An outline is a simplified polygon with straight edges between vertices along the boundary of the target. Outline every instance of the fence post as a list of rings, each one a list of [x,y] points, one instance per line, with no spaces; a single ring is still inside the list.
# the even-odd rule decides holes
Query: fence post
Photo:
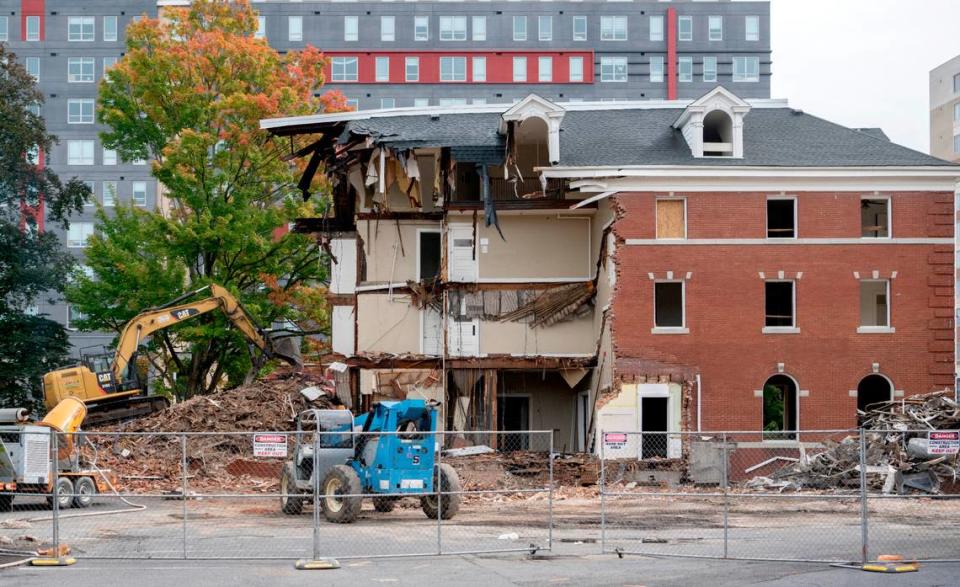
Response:
[[[553,515],[554,470],[554,460],[555,456],[554,449],[554,433],[552,429],[550,432],[549,451],[548,488],[548,550],[552,551],[553,531],[554,522]]]
[[[319,440],[321,432],[320,429],[320,419],[316,417],[316,428],[313,440],[313,458],[312,477],[313,481],[312,485],[313,495],[313,521],[312,554],[312,560],[317,562],[320,558],[320,547],[319,542],[320,508],[319,487],[320,483],[319,474]],[[296,486],[292,489],[296,492]],[[298,443],[303,439],[298,439]]]
[[[721,434],[722,450],[722,466],[721,481],[723,489],[723,499],[724,503],[723,512],[723,558],[728,559],[729,531],[729,525],[728,521],[729,515],[729,492],[728,488],[729,484],[729,462],[728,443],[727,432]]]
[[[868,514],[866,470],[867,466],[866,459],[866,443],[865,430],[861,427],[859,433],[859,452],[860,486],[861,544],[861,563],[865,565],[868,560],[869,551],[868,528]]]
[[[438,436],[439,432],[435,432],[433,437],[434,439],[434,448],[436,459],[435,468],[433,473],[435,489],[437,496],[437,555],[442,555],[442,515],[444,507],[442,499],[443,495],[442,488],[442,476],[440,470],[442,463],[442,451],[443,447],[442,436]]]
[[[187,505],[188,493],[187,466],[188,468],[187,449],[187,439],[186,434],[181,433],[180,437],[181,451],[182,487],[182,559],[188,559],[187,542],[188,510]]]
[[[604,453],[604,447],[605,443],[603,437],[604,433],[601,431],[599,432],[600,438],[599,464],[600,470],[600,502],[601,524],[601,553],[607,552],[606,535],[606,522],[605,499],[606,487]]]
[[[50,429],[53,459],[52,508],[52,541],[53,551],[52,558],[58,559],[62,558],[60,550],[59,515],[59,454],[58,439],[56,430],[52,428]]]

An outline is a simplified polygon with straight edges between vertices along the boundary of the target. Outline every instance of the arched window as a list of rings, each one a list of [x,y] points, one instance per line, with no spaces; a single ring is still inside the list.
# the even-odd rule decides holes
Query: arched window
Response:
[[[882,375],[876,374],[872,374],[863,378],[859,383],[857,389],[857,408],[858,412],[865,412],[870,405],[882,402],[892,401],[893,395],[893,386],[889,379]]]
[[[703,146],[704,156],[718,157],[723,156],[729,157],[733,156],[733,123],[731,117],[725,112],[721,110],[713,110],[706,115],[703,120]]]
[[[764,440],[796,439],[798,405],[797,401],[798,391],[796,382],[789,376],[780,374],[770,377],[765,383],[763,389],[763,436]]]

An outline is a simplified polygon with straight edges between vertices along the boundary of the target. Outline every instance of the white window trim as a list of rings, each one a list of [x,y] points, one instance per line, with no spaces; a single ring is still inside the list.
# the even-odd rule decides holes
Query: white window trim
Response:
[[[357,83],[359,79],[359,56],[337,56],[332,58],[331,59],[331,81],[335,83]],[[356,63],[356,76],[352,79],[335,79],[335,75],[333,69],[333,64],[336,59],[348,60],[353,59]],[[346,73],[346,61],[344,61],[344,73]]]
[[[734,56],[732,62],[732,75],[731,80],[735,83],[759,83],[761,76],[761,64],[758,56],[745,55],[747,56]],[[737,78],[736,63],[738,59],[747,60],[751,60],[755,59],[757,62],[757,73],[756,77],[744,77],[740,79]]]
[[[608,42],[624,42],[629,40],[629,21],[627,16],[623,15],[604,15],[600,17],[600,40]],[[624,38],[616,38],[616,26],[613,26],[611,32],[614,34],[609,38],[603,38],[603,19],[605,18],[615,19],[612,21],[616,24],[616,19],[624,19]]]
[[[343,42],[359,42],[359,16],[345,15],[343,18]],[[356,24],[354,33],[350,32],[347,25],[348,22],[352,22]]]
[[[68,16],[67,38],[68,42],[92,42],[96,41],[96,16]],[[82,37],[84,24],[83,21],[87,19],[91,20],[93,24],[93,28],[91,38],[87,39],[79,38],[81,39],[70,39],[70,19],[81,19],[80,29]]]
[[[610,56],[601,56],[600,61],[600,83],[627,83],[629,80],[629,59],[624,56],[619,56],[614,55]],[[604,79],[603,70],[603,65],[604,59],[623,61],[625,65],[625,78],[621,80],[613,78],[608,79]]]
[[[375,56],[375,83],[390,83],[390,56]],[[386,60],[387,68],[386,77],[381,77],[378,66],[381,60]]]
[[[719,62],[717,56],[704,56],[702,60],[701,75],[703,83],[714,83],[718,82],[719,76]],[[713,77],[710,79],[707,78],[707,72],[706,63],[712,59],[713,65]]]
[[[884,283],[886,287],[885,289],[886,305],[886,326],[868,326],[858,325],[856,332],[859,334],[874,334],[895,333],[896,331],[892,324],[891,279],[860,279],[859,284],[867,282],[874,283]]]
[[[103,42],[116,42],[118,41],[120,25],[119,24],[119,17],[112,15],[104,15],[103,18],[103,33],[102,31],[103,38]],[[112,18],[114,23],[114,29],[112,37],[108,37],[107,32],[107,28],[106,24],[109,18]]]
[[[420,68],[419,57],[414,57],[406,56],[404,62],[404,82],[419,82],[419,74]],[[409,74],[409,68],[411,64],[415,64],[416,68],[416,76],[412,78]]]
[[[678,83],[693,83],[695,78],[694,69],[694,61],[692,56],[679,56],[677,64],[677,79]],[[681,75],[680,67],[681,63],[689,63],[690,67],[689,74],[689,79],[682,79]]]
[[[414,16],[414,42],[422,42],[429,41],[430,37],[430,20],[429,16]],[[418,20],[425,20],[426,24],[426,29],[424,37],[418,37],[417,28],[417,24]]]
[[[686,322],[686,301],[685,280],[679,279],[656,279],[653,283],[653,322],[654,326],[650,329],[652,334],[689,334],[689,329]],[[657,307],[656,296],[656,283],[681,283],[681,326],[677,327],[665,327],[656,325],[656,311]]]
[[[658,241],[682,241],[687,239],[688,235],[688,212],[687,197],[657,197],[655,200],[655,213],[654,217],[655,223],[655,239]],[[658,232],[657,211],[656,207],[660,201],[682,201],[684,205],[683,209],[684,215],[684,234],[682,238],[672,237],[660,237]]]
[[[693,30],[693,20],[692,16],[678,16],[677,25],[677,38],[678,42],[692,42],[694,37]],[[686,20],[690,22],[690,38],[686,39],[681,36],[681,28],[680,23]]]
[[[396,20],[394,15],[382,15],[380,19],[380,38],[381,42],[395,42],[396,38]],[[385,22],[391,22],[391,30],[388,36],[386,33],[386,29],[384,26]]]
[[[571,83],[583,83],[585,74],[584,69],[584,60],[582,56],[568,56],[568,81]],[[574,80],[573,69],[573,63],[579,63],[579,77]]]
[[[96,58],[92,57],[69,57],[67,66],[68,83],[95,83],[96,79]],[[70,70],[71,61],[79,61],[82,75],[84,65],[88,60],[91,67],[91,75],[89,80],[81,79],[73,79]]]
[[[470,73],[470,77],[473,82],[480,83],[485,83],[487,79],[486,55],[475,56],[477,55],[471,57],[470,66],[471,70]],[[483,76],[477,77],[478,66],[477,68],[478,63],[482,63]]]
[[[288,42],[303,42],[303,17],[300,15],[288,15]],[[294,28],[291,26],[293,22],[297,22],[298,20],[300,24],[299,29],[294,35]]]
[[[482,15],[475,15],[471,16],[470,23],[471,28],[470,37],[473,41],[487,41],[487,26],[486,16]],[[476,26],[479,22],[483,23],[482,27]],[[477,33],[482,28],[482,35]]]
[[[799,236],[798,198],[796,196],[774,195],[770,195],[766,197],[766,202],[775,201],[793,200],[793,229],[794,235],[791,237],[771,237],[769,234],[769,209],[765,206],[765,230],[767,239],[777,241],[783,241],[796,240]]]
[[[708,18],[708,42],[723,42],[723,17],[716,15],[709,15]],[[713,38],[712,33],[712,29],[710,25],[710,21],[716,18],[720,18],[720,34],[719,38]]]
[[[38,15],[26,15],[24,22],[24,37],[27,42],[36,42],[40,40],[42,26],[40,18]],[[33,21],[37,23],[37,28],[35,37],[30,35],[30,22]]]
[[[514,15],[511,22],[512,30],[512,41],[525,41],[529,38],[528,30],[527,15]],[[519,22],[523,22],[523,30],[522,37],[518,37],[517,24]]]
[[[757,15],[746,15],[744,22],[744,42],[759,42],[760,38],[760,17]],[[756,38],[749,38],[749,29],[747,24],[751,19],[755,20],[757,24],[756,33]]]
[[[511,61],[512,75],[512,81],[518,83],[526,83],[529,78],[529,62],[527,56],[514,56]],[[522,78],[518,79],[517,72],[518,74],[517,66],[518,60],[522,60],[523,66]]]
[[[553,41],[553,20],[552,15],[538,15],[537,19],[538,29],[538,41]],[[549,28],[549,35],[547,36],[544,35],[544,28],[541,26],[544,21],[545,18],[550,23]]]
[[[466,56],[458,55],[445,55],[440,57],[438,64],[439,83],[462,83],[467,82],[469,76],[467,74],[467,61]],[[443,79],[443,67],[442,65],[444,60],[453,60],[452,63],[456,64],[457,60],[462,60],[464,64],[463,69],[463,79]],[[453,67],[454,78],[456,78],[456,67]]]
[[[72,125],[75,124],[81,125],[94,124],[97,116],[95,115],[96,109],[95,100],[86,98],[72,98],[67,101],[68,112],[67,113],[67,123]],[[70,107],[74,104],[79,104],[80,108],[80,116],[78,120],[71,120]],[[82,120],[83,112],[83,106],[89,103],[92,107],[90,120],[86,121]]]
[[[538,83],[553,83],[553,56],[537,56],[537,79]],[[550,68],[545,71],[543,67],[544,60],[548,60]],[[544,77],[544,73],[548,74],[546,78]]]
[[[801,332],[798,326],[797,305],[797,280],[793,279],[767,279],[763,281],[765,290],[766,283],[792,283],[792,314],[793,326],[762,326],[762,334],[798,334]],[[766,293],[764,290],[764,313],[765,313]]]
[[[589,29],[589,22],[586,15],[574,15],[572,19],[571,27],[572,39],[575,42],[586,42],[589,37],[588,27]],[[582,39],[577,37],[576,26],[577,21],[583,19],[584,26],[584,30]]]
[[[862,225],[860,229],[861,234],[860,238],[864,240],[889,240],[893,238],[893,222],[892,197],[888,195],[862,195],[859,201],[868,200],[887,200],[887,237],[878,237],[862,236]]]
[[[453,16],[438,16],[438,40],[442,42],[462,42],[469,39],[468,24],[467,16],[463,15],[457,15]],[[444,34],[445,30],[443,24],[446,19],[449,24],[453,25],[458,19],[463,19],[463,29],[462,27],[463,38],[457,38],[457,34],[460,28],[452,26],[446,30],[450,33],[448,38],[444,38]]]

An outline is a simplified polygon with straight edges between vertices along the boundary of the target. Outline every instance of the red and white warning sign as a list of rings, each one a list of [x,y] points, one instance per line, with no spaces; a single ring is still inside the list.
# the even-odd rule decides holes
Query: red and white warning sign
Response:
[[[259,434],[254,434],[253,441],[253,453],[255,457],[276,457],[285,458],[287,455],[287,434],[275,434],[261,433]]]
[[[605,447],[609,449],[622,449],[626,446],[628,434],[623,433],[604,433],[603,435]]]
[[[960,431],[955,430],[951,431],[932,431],[928,432],[928,452],[931,454],[958,454],[960,451]]]

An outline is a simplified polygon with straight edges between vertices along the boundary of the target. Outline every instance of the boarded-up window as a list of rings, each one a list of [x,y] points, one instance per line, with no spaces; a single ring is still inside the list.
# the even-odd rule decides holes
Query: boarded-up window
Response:
[[[662,239],[681,239],[686,238],[685,205],[685,200],[671,199],[669,200],[657,200],[656,204],[657,222],[657,238]]]

